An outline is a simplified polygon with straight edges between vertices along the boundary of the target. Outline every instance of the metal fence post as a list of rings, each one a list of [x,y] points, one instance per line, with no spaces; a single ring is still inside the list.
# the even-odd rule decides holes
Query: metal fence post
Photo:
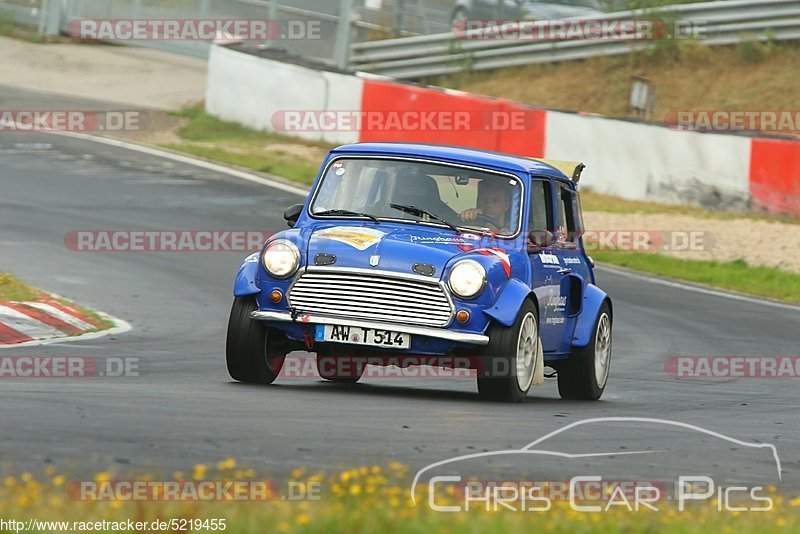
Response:
[[[338,22],[334,54],[334,58],[337,68],[344,70],[348,70],[352,25],[353,0],[340,0],[340,5]]]
[[[394,36],[401,36],[405,27],[405,12],[406,8],[405,4],[405,0],[398,0],[395,6],[394,21]]]
[[[59,35],[61,22],[62,6],[61,0],[46,0],[43,4],[42,13],[39,22],[39,33],[44,33],[53,36]]]
[[[38,21],[37,31],[39,34],[43,34],[45,29],[46,23],[47,14],[49,10],[48,7],[49,0],[44,0],[42,4],[41,8],[39,12]]]
[[[269,2],[268,13],[267,17],[269,20],[270,25],[277,23],[278,15],[278,9],[279,7],[278,0],[270,0]],[[280,37],[280,35],[272,37],[272,39],[268,39],[266,42],[262,43],[265,47],[270,48],[275,47],[275,43]]]

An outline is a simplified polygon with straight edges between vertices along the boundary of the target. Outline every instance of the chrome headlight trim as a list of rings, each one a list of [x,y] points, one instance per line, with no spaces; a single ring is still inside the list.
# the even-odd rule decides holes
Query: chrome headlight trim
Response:
[[[268,274],[274,278],[283,280],[290,277],[296,273],[300,264],[300,252],[297,246],[293,243],[285,239],[276,239],[268,244],[264,251],[261,260],[263,266]],[[272,250],[275,253],[283,253],[287,252],[291,254],[291,262],[288,269],[278,270],[271,269],[267,257]],[[286,247],[280,252],[275,250],[278,247]],[[272,268],[276,267],[273,263]]]
[[[471,259],[464,259],[457,262],[450,271],[448,278],[448,286],[451,292],[459,298],[468,299],[472,298],[480,294],[487,284],[486,271],[482,265],[476,261]],[[454,286],[454,280],[457,276],[478,276],[478,285],[476,289],[470,293],[469,291],[460,292],[457,288],[458,280]],[[472,272],[472,275],[465,274],[461,275],[458,274],[459,271]]]

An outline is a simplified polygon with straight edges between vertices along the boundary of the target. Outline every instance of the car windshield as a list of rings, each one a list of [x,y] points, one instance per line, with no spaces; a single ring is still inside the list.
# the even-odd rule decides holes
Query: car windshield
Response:
[[[329,165],[318,187],[310,208],[312,216],[358,217],[362,216],[436,224],[509,236],[515,235],[519,231],[521,203],[521,182],[513,177],[455,166],[403,160],[357,158],[339,158]]]

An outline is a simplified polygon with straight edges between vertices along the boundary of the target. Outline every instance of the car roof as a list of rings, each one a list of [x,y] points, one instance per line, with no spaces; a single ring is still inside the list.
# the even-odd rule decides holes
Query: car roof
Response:
[[[335,154],[346,154],[420,157],[456,163],[514,171],[526,174],[530,173],[544,175],[568,181],[570,179],[554,166],[530,158],[497,152],[455,146],[419,143],[355,143],[340,146],[330,151]]]

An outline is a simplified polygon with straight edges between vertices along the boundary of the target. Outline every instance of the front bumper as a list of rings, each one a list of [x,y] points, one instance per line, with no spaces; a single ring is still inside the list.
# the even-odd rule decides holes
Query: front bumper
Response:
[[[477,345],[487,345],[490,337],[480,334],[466,333],[433,327],[408,325],[346,318],[314,313],[303,314],[293,317],[290,312],[256,310],[251,313],[250,317],[257,320],[302,323],[350,326],[392,331]]]

